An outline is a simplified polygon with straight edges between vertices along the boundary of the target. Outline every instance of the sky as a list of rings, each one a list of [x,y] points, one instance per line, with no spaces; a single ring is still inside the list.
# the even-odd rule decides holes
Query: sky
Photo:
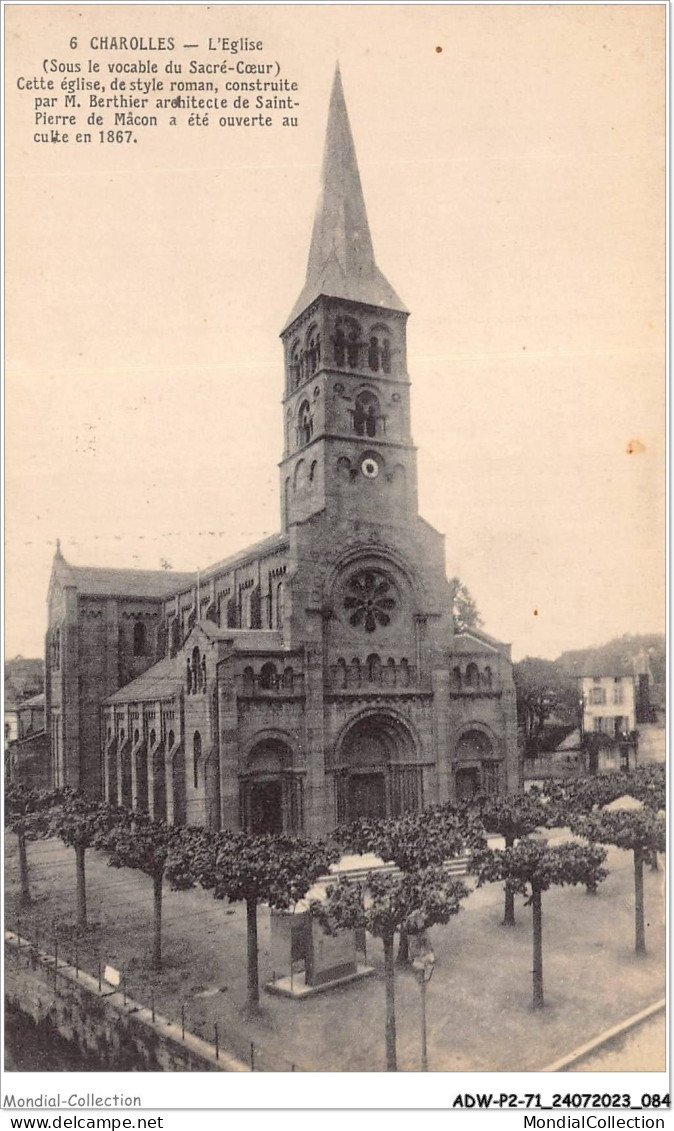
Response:
[[[664,149],[665,9],[663,5],[353,5],[336,6],[12,6],[6,9],[6,656],[43,654],[46,596],[56,538],[73,565],[200,569],[279,529],[278,463],[282,447],[282,353],[278,336],[303,284],[316,199],[329,94],[335,62],[339,58],[378,265],[411,312],[408,329],[413,435],[419,449],[419,511],[446,536],[447,571],[462,578],[477,601],[487,631],[513,645],[513,656],[553,656],[627,633],[664,631],[665,572]],[[34,145],[33,94],[17,89],[17,77],[38,75],[42,58],[84,59],[96,53],[66,46],[76,30],[79,44],[101,34],[165,36],[204,45],[209,36],[248,36],[299,85],[298,127],[257,130],[159,125],[134,145]]]

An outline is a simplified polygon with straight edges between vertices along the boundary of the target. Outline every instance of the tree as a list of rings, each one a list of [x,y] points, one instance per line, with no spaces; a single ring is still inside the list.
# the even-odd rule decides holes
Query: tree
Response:
[[[486,850],[474,858],[472,866],[478,877],[478,886],[491,881],[506,881],[517,891],[526,896],[526,904],[532,906],[533,945],[533,1009],[540,1009],[544,1006],[542,935],[542,893],[552,885],[599,884],[608,874],[601,866],[606,856],[605,851],[595,845],[586,846],[570,843],[549,847],[546,841],[530,840],[525,838],[513,847],[502,850]]]
[[[451,592],[452,610],[455,631],[460,632],[470,628],[479,628],[483,622],[474,599],[467,587],[458,577],[453,577],[449,583]]]
[[[245,903],[247,919],[247,1004],[249,1009],[257,1010],[259,1006],[259,986],[257,916],[258,905],[263,902],[273,908],[285,910],[303,898],[317,879],[328,872],[329,865],[337,858],[337,851],[323,843],[269,834],[238,833],[221,835],[214,845],[214,851],[206,851],[199,873],[199,883],[205,887],[211,887],[215,898]]]
[[[666,808],[666,769],[664,764],[647,763],[637,768],[630,777],[627,792],[642,802],[651,810],[655,812],[664,812]]]
[[[333,934],[340,930],[365,929],[382,940],[384,955],[386,1005],[385,1035],[387,1071],[397,1071],[395,1002],[394,941],[396,931],[405,930],[409,933],[417,933],[435,924],[446,923],[460,910],[460,901],[468,895],[468,890],[462,882],[451,879],[442,867],[434,866],[399,875],[372,871],[365,885],[349,882],[344,876],[328,886],[325,902],[312,901],[310,911],[328,933]]]
[[[455,811],[450,806],[391,818],[363,818],[338,830],[332,835],[344,851],[358,854],[373,853],[385,862],[392,862],[405,873],[432,866],[440,866],[446,860],[462,853],[465,845],[466,828]],[[405,964],[408,960],[408,938],[406,928],[400,927],[398,961]]]
[[[644,910],[643,870],[644,859],[653,852],[664,852],[666,847],[665,819],[657,815],[645,806],[640,810],[607,810],[579,815],[570,822],[571,831],[594,844],[612,844],[622,849],[633,851],[635,899],[635,951],[639,956],[646,953]]]
[[[99,837],[107,831],[116,823],[126,818],[126,811],[103,804],[93,802],[83,794],[66,789],[63,793],[62,805],[52,810],[50,821],[50,832],[58,837],[68,846],[75,850],[76,862],[76,888],[77,922],[79,928],[86,928],[87,922],[85,856],[86,850],[96,844]]]
[[[182,861],[184,852],[183,837],[188,836],[188,844],[193,843],[190,839],[191,830],[185,830],[179,826],[170,826],[159,820],[154,820],[142,813],[125,811],[124,819],[115,822],[96,837],[95,846],[106,852],[111,866],[119,868],[126,867],[142,871],[153,880],[153,940],[152,967],[156,970],[162,969],[162,905],[164,876],[173,851]],[[181,869],[176,867],[176,878],[182,874]],[[179,887],[181,883],[177,882],[173,886]],[[186,882],[184,886],[193,886]]]
[[[608,773],[572,779],[563,782],[550,780],[540,791],[558,811],[559,824],[567,824],[581,813],[589,813],[608,804],[625,795],[629,795],[642,802],[653,811],[657,812],[666,809],[666,778],[664,765],[648,764],[637,768],[632,774],[618,773]]]
[[[513,676],[515,684],[518,725],[523,733],[525,756],[532,758],[536,757],[546,721],[553,713],[573,725],[579,725],[579,701],[577,688],[574,680],[560,669],[555,662],[535,657],[527,657],[513,666]]]
[[[480,807],[480,816],[487,833],[498,835],[504,837],[506,848],[512,848],[516,843],[534,832],[540,827],[549,827],[557,823],[555,810],[544,803],[540,797],[530,794],[522,794],[509,796],[484,798]],[[510,883],[506,881],[503,925],[515,926],[515,891]]]
[[[30,887],[27,852],[27,842],[39,839],[49,836],[51,812],[62,801],[63,791],[54,789],[50,790],[39,790],[16,784],[8,786],[5,793],[5,823],[10,830],[16,834],[18,839],[21,899],[22,906],[27,907],[32,901]]]

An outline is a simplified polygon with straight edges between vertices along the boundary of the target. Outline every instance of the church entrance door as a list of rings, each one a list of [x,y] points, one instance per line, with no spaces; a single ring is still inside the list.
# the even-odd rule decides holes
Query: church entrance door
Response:
[[[385,779],[383,773],[369,773],[365,774],[352,774],[349,779],[349,820],[355,820],[362,817],[367,818],[378,818],[386,816],[386,802]]]
[[[277,834],[283,832],[283,809],[282,784],[280,780],[250,782],[250,831],[255,834],[266,833]]]
[[[456,771],[456,797],[459,802],[470,799],[474,795],[480,791],[480,773],[478,768],[461,768]]]

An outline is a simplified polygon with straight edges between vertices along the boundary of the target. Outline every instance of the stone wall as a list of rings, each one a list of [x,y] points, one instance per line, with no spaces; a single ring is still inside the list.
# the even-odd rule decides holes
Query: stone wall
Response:
[[[97,979],[60,961],[55,973],[53,956],[36,949],[12,932],[5,932],[5,997],[9,1004],[39,1024],[47,1019],[63,1038],[94,1058],[103,1070],[126,1071],[207,1071],[246,1072],[248,1067],[221,1049],[217,1057],[215,1047],[186,1031],[183,1039],[181,1028],[156,1012],[154,1022],[151,1011],[103,982],[100,991]]]

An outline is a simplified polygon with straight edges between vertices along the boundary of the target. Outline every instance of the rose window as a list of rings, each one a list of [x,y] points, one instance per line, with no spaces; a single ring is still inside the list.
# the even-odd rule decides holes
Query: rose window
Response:
[[[377,626],[387,626],[390,622],[392,610],[396,607],[395,589],[385,575],[375,570],[368,569],[359,572],[351,577],[347,583],[344,607],[349,614],[349,623],[355,627],[364,627],[367,632],[374,632]]]

